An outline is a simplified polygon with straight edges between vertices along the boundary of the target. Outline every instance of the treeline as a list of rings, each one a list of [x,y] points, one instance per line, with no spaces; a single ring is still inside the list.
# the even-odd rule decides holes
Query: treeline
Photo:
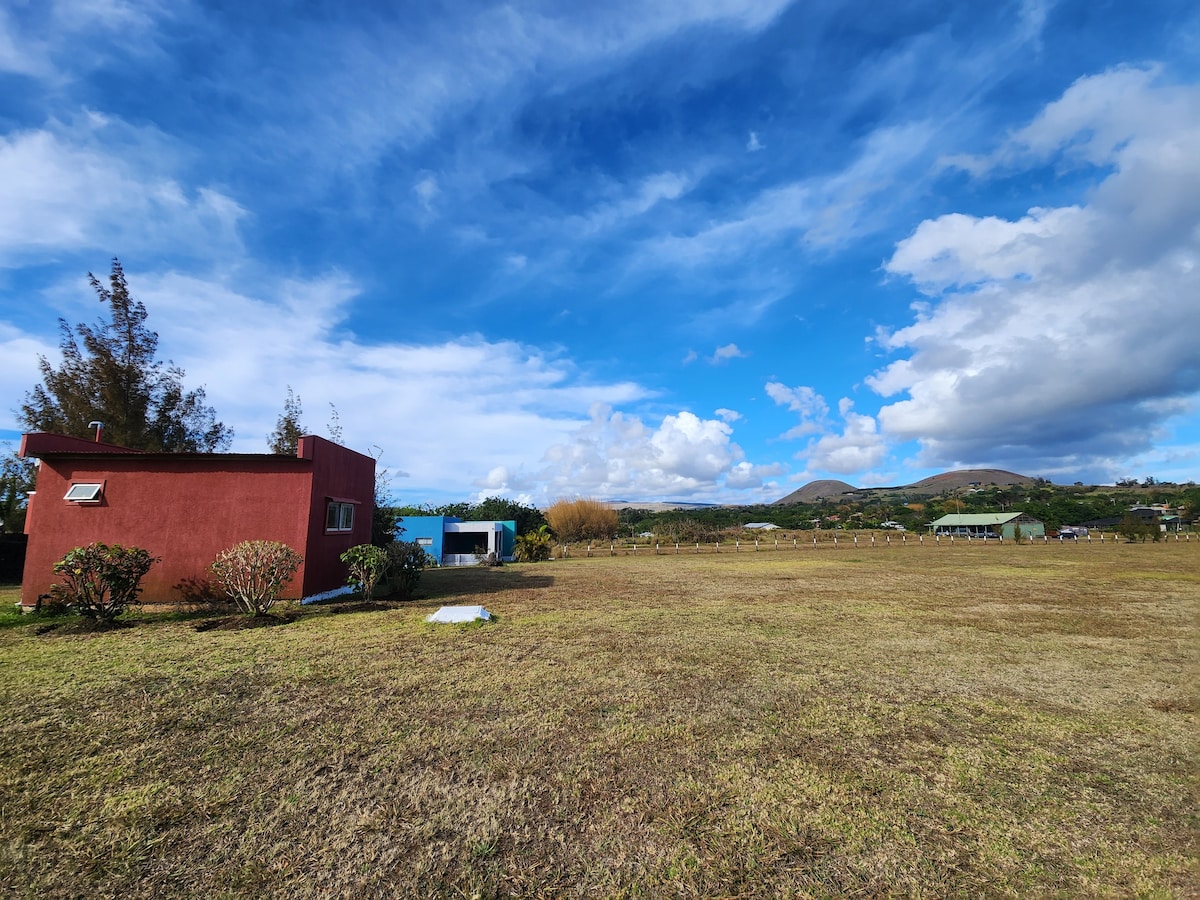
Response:
[[[989,488],[949,492],[935,497],[884,496],[783,505],[728,506],[656,512],[633,508],[621,509],[618,514],[622,533],[630,536],[647,532],[681,542],[710,541],[723,532],[741,529],[748,523],[769,522],[785,530],[834,529],[876,529],[891,521],[910,531],[921,532],[929,522],[951,513],[1024,512],[1043,522],[1051,530],[1096,519],[1123,518],[1132,505],[1164,504],[1183,508],[1185,517],[1194,517],[1200,510],[1200,487],[1156,485],[1153,489],[1093,488],[1043,483],[1024,487]]]
[[[553,506],[544,513],[535,507],[504,498],[489,498],[479,503],[463,502],[449,504],[391,507],[387,511],[394,516],[446,515],[468,520],[515,520],[517,535],[531,534],[548,524],[560,540],[559,532],[580,530],[563,524],[580,518],[585,538],[610,534],[610,527],[618,536],[633,537],[648,532],[663,540],[709,543],[750,523],[767,522],[789,531],[820,529],[866,530],[883,528],[885,522],[895,523],[912,532],[922,532],[928,523],[944,515],[956,513],[1024,512],[1044,523],[1049,530],[1099,519],[1123,519],[1133,505],[1163,504],[1182,508],[1187,519],[1200,514],[1200,487],[1155,484],[1152,488],[1062,486],[1043,482],[1032,485],[959,490],[932,497],[883,496],[782,505],[719,506],[655,512],[646,509],[626,508],[615,512],[615,529],[607,521],[608,509],[603,522],[577,506],[584,501],[569,501],[561,511],[574,517],[552,516]]]

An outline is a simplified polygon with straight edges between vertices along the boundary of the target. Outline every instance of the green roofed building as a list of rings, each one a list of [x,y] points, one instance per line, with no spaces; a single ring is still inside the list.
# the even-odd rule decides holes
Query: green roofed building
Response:
[[[929,524],[929,528],[933,534],[960,537],[1014,539],[1019,526],[1021,538],[1040,537],[1046,533],[1044,523],[1022,512],[1003,513],[955,514],[946,515]]]

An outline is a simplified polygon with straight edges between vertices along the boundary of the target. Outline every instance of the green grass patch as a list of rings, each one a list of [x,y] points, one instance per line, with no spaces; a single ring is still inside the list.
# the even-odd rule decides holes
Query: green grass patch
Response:
[[[0,736],[0,893],[6,896],[276,895],[840,896],[849,894],[1187,896],[1197,885],[1197,568],[1200,546],[946,548],[581,558],[542,564],[426,572],[419,600],[404,604],[279,606],[280,625],[237,631],[202,629],[208,613],[136,612],[131,628],[76,635],[28,621],[0,629],[4,727]],[[431,627],[424,618],[443,603],[481,603],[500,618],[481,627]]]

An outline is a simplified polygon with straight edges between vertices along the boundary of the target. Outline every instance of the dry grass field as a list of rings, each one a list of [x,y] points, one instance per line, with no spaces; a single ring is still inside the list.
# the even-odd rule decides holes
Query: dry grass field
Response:
[[[9,615],[0,621],[0,895],[7,897],[316,896],[918,896],[1195,896],[1197,892],[1197,663],[1200,644],[1200,542],[1113,546],[970,546],[600,558],[426,573],[421,600],[387,609],[282,608],[287,624],[239,631],[203,628],[203,617],[144,610],[130,628],[88,635]],[[423,617],[442,603],[484,603],[499,619],[484,626],[431,626]]]

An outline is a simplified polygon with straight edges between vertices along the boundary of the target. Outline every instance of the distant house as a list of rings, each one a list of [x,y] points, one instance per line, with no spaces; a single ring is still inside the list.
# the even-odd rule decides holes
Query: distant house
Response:
[[[305,559],[283,596],[297,599],[344,585],[347,570],[338,557],[349,547],[370,542],[373,509],[375,460],[317,436],[300,437],[297,455],[206,453],[150,453],[73,437],[34,432],[23,436],[19,454],[39,459],[36,491],[30,495],[25,528],[28,538],[21,597],[22,605],[30,606],[58,580],[51,569],[70,549],[96,541],[141,547],[160,559],[143,579],[143,598],[150,602],[189,599],[205,590],[207,567],[220,551],[248,539],[286,542]]]
[[[503,561],[512,561],[515,549],[516,531],[516,520],[466,521],[450,516],[403,516],[397,522],[404,531],[400,536],[403,541],[414,541],[425,548],[427,554],[443,566],[474,565],[483,557],[493,553]]]
[[[767,522],[755,522],[753,523],[747,523],[742,527],[746,530],[763,530],[767,531],[779,529],[780,526]]]
[[[1166,508],[1149,506],[1133,506],[1122,516],[1090,520],[1081,524],[1086,527],[1097,530],[1116,529],[1128,519],[1139,525],[1151,524],[1159,526],[1160,530],[1165,531],[1179,530],[1182,522],[1179,516],[1166,514]]]
[[[1046,535],[1044,523],[1022,512],[1003,513],[951,514],[942,517],[929,524],[930,531],[936,536],[983,538],[989,537],[1011,539],[1015,536],[1018,526],[1023,537],[1038,537]]]

